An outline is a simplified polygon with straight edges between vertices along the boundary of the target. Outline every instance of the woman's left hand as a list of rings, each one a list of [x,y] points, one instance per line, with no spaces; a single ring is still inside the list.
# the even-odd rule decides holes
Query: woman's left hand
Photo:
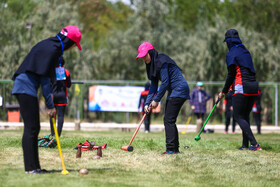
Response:
[[[152,101],[151,106],[153,109],[157,107],[159,103],[155,101]]]

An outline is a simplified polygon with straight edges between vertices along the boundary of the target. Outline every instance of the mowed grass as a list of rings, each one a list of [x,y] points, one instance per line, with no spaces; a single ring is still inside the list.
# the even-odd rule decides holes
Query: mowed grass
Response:
[[[62,151],[66,167],[70,174],[68,175],[60,175],[62,168],[58,150],[59,149],[39,148],[41,167],[51,171],[51,174],[37,175],[24,174],[23,155],[21,146],[22,130],[0,130],[0,186],[60,186],[84,186],[192,186],[280,186],[280,134],[268,134],[256,135],[257,140],[261,145],[263,150],[254,152],[250,151],[240,151],[236,149],[241,145],[241,134],[202,134],[200,142],[194,141],[195,133],[180,134],[180,149],[181,153],[176,155],[161,155],[160,153],[165,151],[165,137],[164,132],[153,132],[149,134],[139,132],[133,142],[134,152],[126,152],[120,149],[120,147],[128,144],[134,132],[109,131],[99,132],[65,131],[60,139],[62,147]],[[103,150],[103,157],[99,160],[93,160],[92,157],[96,155],[96,151],[82,152],[82,159],[76,159],[76,150],[72,150],[77,144],[86,140],[95,141],[97,145],[108,143],[107,149]],[[82,168],[86,168],[90,171],[88,175],[81,175],[77,172]],[[41,131],[40,136],[48,134],[48,131]],[[184,149],[183,146],[190,146],[190,149]]]

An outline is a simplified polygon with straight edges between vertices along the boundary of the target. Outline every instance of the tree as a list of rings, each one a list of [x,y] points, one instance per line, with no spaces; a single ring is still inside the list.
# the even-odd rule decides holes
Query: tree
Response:
[[[112,3],[105,0],[85,0],[80,2],[78,11],[82,22],[84,26],[84,30],[91,39],[94,48],[98,48],[104,39],[109,35],[112,30],[124,30],[127,26],[127,17],[131,16],[132,10],[128,6],[121,2]]]
[[[0,32],[0,44],[1,42],[0,49],[1,50],[0,61],[1,66],[0,73],[0,78],[11,78],[19,62],[18,61],[23,59],[24,54],[30,46],[30,42],[29,31],[26,27],[27,27],[28,18],[32,13],[36,4],[31,0],[27,0],[23,3],[22,1],[18,0],[8,0],[3,3],[0,3],[2,13],[0,17],[0,25],[1,23]]]

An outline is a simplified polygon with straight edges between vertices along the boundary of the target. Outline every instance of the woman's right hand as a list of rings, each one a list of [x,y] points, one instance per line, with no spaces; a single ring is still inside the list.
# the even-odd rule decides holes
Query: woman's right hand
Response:
[[[149,105],[145,105],[144,110],[144,112],[148,114],[150,112],[150,108]]]
[[[219,100],[220,100],[226,95],[222,92],[220,92],[218,96]]]
[[[56,109],[54,108],[50,109],[48,109],[48,114],[50,117],[54,117],[56,113]]]

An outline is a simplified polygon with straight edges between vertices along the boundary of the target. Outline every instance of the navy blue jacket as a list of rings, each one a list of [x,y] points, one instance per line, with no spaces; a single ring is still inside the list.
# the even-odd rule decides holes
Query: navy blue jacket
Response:
[[[233,95],[238,94],[246,95],[250,96],[257,95],[258,93],[258,83],[255,78],[255,71],[250,53],[249,52],[242,43],[240,39],[238,38],[228,38],[226,40],[229,50],[226,59],[228,70],[228,74],[226,82],[222,91],[223,93],[227,93],[231,85],[234,91]]]
[[[167,90],[168,92],[167,100],[170,97],[178,97],[188,99],[190,99],[189,92],[189,87],[187,82],[183,76],[178,66],[171,64],[167,63],[163,64],[160,70],[160,79],[162,83],[158,91],[158,85],[159,79],[155,77],[151,79],[151,85],[149,91],[149,92],[145,105],[149,105],[152,101],[153,100],[157,102],[159,102],[164,95]]]

